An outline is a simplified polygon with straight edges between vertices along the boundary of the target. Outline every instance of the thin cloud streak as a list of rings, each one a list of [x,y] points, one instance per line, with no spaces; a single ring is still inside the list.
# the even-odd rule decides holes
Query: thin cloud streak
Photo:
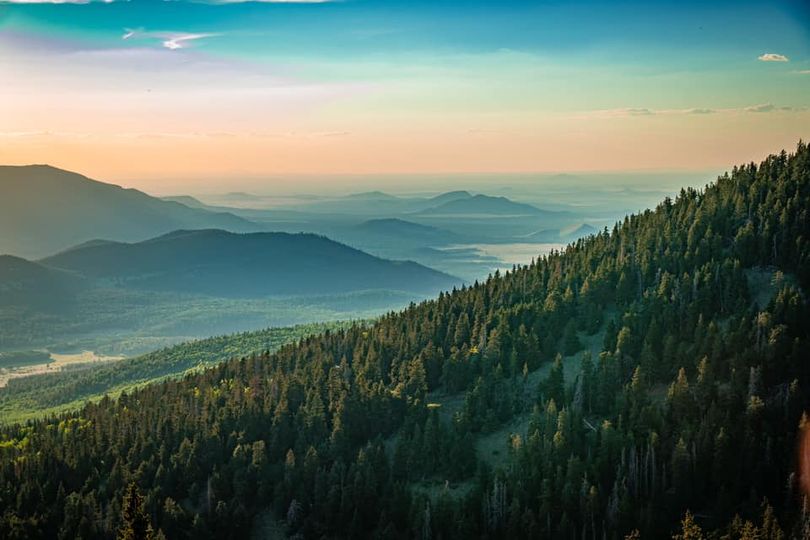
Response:
[[[764,103],[745,107],[712,109],[708,108],[669,109],[631,108],[622,108],[587,111],[582,112],[578,117],[589,118],[600,118],[604,119],[661,116],[694,115],[734,114],[743,113],[765,113],[788,112],[802,112],[809,109],[805,107],[778,106],[771,103]]]
[[[765,104],[761,104],[748,107],[744,109],[746,112],[761,113],[766,113],[784,111],[788,112],[791,111],[803,111],[808,109],[804,107],[776,106],[776,105],[769,103]]]
[[[172,32],[146,32],[141,30],[125,29],[125,32],[121,40],[127,40],[143,38],[154,38],[162,40],[162,46],[171,50],[183,49],[188,47],[187,42],[194,41],[210,37],[220,36],[222,34],[214,33],[194,33]]]

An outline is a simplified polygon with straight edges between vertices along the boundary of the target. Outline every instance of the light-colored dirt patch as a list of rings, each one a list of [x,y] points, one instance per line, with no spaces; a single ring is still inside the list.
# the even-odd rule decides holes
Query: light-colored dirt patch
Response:
[[[125,357],[119,355],[111,356],[98,354],[92,351],[83,351],[79,353],[67,354],[50,353],[55,367],[62,367],[70,364],[83,363],[106,362],[120,360]]]

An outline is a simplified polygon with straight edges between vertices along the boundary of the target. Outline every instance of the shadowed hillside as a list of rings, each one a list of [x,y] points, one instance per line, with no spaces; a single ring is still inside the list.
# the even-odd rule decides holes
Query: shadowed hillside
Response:
[[[170,291],[230,297],[256,297],[276,295],[331,294],[370,289],[384,289],[418,292],[437,291],[452,288],[459,280],[412,262],[397,262],[378,258],[320,236],[307,234],[267,233],[236,234],[218,230],[195,231],[177,231],[146,241],[132,244],[105,242],[76,247],[40,261],[52,267],[64,269],[120,287],[160,291]]]
[[[74,295],[81,290],[86,289],[89,284],[77,275],[46,267],[24,259],[7,255],[0,255],[0,307],[25,310],[62,311],[72,303]]]

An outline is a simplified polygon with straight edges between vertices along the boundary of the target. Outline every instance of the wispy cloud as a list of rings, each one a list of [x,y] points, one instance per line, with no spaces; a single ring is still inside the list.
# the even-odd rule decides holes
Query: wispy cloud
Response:
[[[203,38],[216,36],[219,34],[204,33],[202,34],[182,34],[169,38],[162,42],[163,46],[171,50],[180,49],[186,47],[186,42],[202,39]]]
[[[801,112],[808,111],[807,107],[778,106],[771,103],[765,103],[744,107],[715,109],[711,108],[658,109],[642,108],[627,108],[607,109],[581,112],[577,117],[592,118],[600,118],[605,119],[620,118],[664,116],[698,115],[753,113]]]
[[[121,39],[126,40],[143,38],[160,39],[163,47],[172,50],[187,48],[190,42],[210,37],[215,37],[221,35],[217,33],[194,33],[172,32],[147,32],[140,30],[126,29]]]
[[[803,111],[807,109],[803,107],[777,106],[770,103],[766,103],[747,107],[744,109],[746,112],[761,113],[766,113],[784,111]]]
[[[767,104],[761,104],[747,107],[744,109],[748,112],[759,113],[766,113],[775,111],[778,108],[774,105],[769,103]]]
[[[702,108],[676,109],[655,109],[643,107],[623,107],[625,108],[605,109],[586,112],[586,116],[600,118],[616,118],[639,117],[645,117],[669,115],[702,114],[710,114],[716,112],[712,109]]]
[[[788,62],[789,60],[787,56],[781,54],[775,53],[764,53],[758,57],[758,60],[765,62]]]
[[[630,116],[646,116],[656,114],[653,110],[646,108],[629,108],[625,110],[626,114]]]

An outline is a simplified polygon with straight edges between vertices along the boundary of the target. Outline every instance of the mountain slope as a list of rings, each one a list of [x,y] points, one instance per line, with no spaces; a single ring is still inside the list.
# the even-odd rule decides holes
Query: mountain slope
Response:
[[[561,229],[545,229],[528,234],[521,237],[522,240],[532,242],[557,242],[568,243],[576,240],[600,232],[596,228],[586,223],[569,226]]]
[[[178,195],[176,196],[167,196],[161,197],[162,200],[167,201],[179,203],[191,208],[202,209],[208,209],[208,206],[196,198],[191,196],[185,195]]]
[[[446,192],[435,196],[425,201],[432,206],[436,206],[457,200],[469,199],[473,197],[467,190],[455,190],[457,191]]]
[[[373,202],[398,200],[399,197],[380,191],[370,191],[366,192],[355,193],[347,195],[342,198],[349,199],[367,201]]]
[[[139,243],[105,243],[74,248],[42,260],[48,266],[67,270],[121,287],[148,290],[194,293],[226,297],[260,297],[273,295],[330,294],[370,289],[382,289],[422,292],[436,291],[449,288],[458,283],[457,279],[412,262],[396,262],[378,258],[320,236],[307,234],[267,233],[236,234],[218,230],[177,231]]]
[[[0,308],[12,307],[16,309],[29,310],[61,311],[77,291],[87,288],[87,283],[79,277],[59,270],[52,269],[24,259],[7,255],[0,255]]]
[[[137,241],[178,229],[220,228],[239,232],[260,230],[258,226],[247,220],[228,213],[218,213],[192,208],[176,202],[158,199],[139,191],[95,181],[78,174],[42,165],[17,167],[0,165],[0,253],[9,253],[25,257],[39,257],[100,236],[117,241]]]
[[[276,350],[281,346],[324,331],[350,327],[349,322],[322,322],[289,327],[275,327],[256,331],[211,337],[187,342],[126,359],[31,377],[12,379],[0,392],[0,422],[7,423],[13,418],[40,418],[55,410],[77,408],[76,404],[100,400],[104,395],[130,390],[137,385],[168,378],[179,378],[189,371],[200,370],[205,367],[212,367],[227,359]],[[49,361],[40,359],[39,364]]]
[[[469,197],[452,198],[448,201],[433,207],[423,210],[418,214],[431,215],[497,215],[501,216],[508,215],[512,216],[525,215],[531,216],[543,214],[543,210],[528,204],[514,202],[504,197],[496,197],[479,194]]]
[[[587,223],[583,223],[571,227],[565,228],[560,231],[560,236],[568,240],[572,240],[598,233],[598,229]]]
[[[149,521],[167,537],[245,538],[269,523],[289,536],[304,538],[668,538],[681,529],[690,529],[678,538],[804,538],[808,525],[795,449],[807,433],[810,379],[806,352],[810,346],[810,242],[810,149],[801,143],[795,154],[772,156],[760,165],[741,166],[701,192],[690,189],[656,207],[521,268],[381,318],[374,325],[329,332],[259,357],[236,359],[181,380],[153,385],[59,418],[0,430],[0,530],[2,537],[109,537],[121,520],[120,504],[126,492],[140,491]],[[771,267],[774,293],[765,306],[757,303],[746,277]],[[582,355],[584,341],[600,353]],[[498,447],[485,448],[492,434]]]

